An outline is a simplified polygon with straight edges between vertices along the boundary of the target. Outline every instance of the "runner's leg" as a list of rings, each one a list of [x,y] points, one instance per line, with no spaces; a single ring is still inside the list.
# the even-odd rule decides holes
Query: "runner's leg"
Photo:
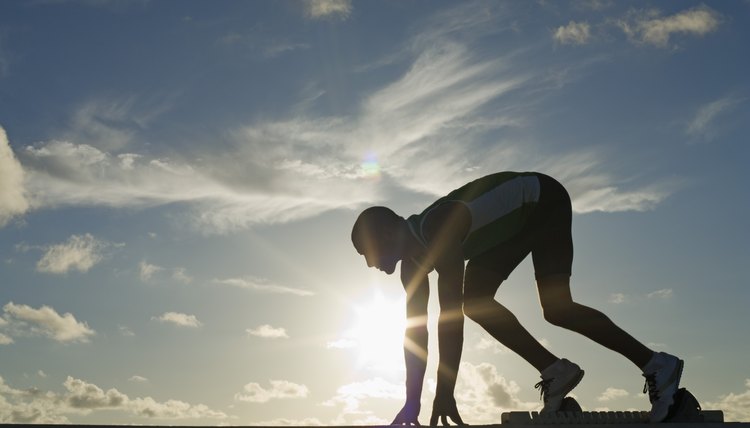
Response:
[[[640,368],[646,365],[653,354],[651,350],[612,322],[606,315],[592,308],[574,302],[571,295],[569,276],[550,276],[537,279],[537,287],[545,319],[555,325],[577,332],[602,345],[623,355]]]
[[[502,344],[519,355],[541,372],[559,359],[541,345],[520,323],[513,313],[494,299],[494,294],[500,283],[508,276],[476,265],[469,262],[465,274],[465,282],[464,313],[468,317],[482,326],[488,333]]]

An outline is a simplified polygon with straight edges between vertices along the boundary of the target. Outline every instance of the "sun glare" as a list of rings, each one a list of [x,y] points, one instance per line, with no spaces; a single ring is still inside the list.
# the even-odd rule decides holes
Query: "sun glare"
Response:
[[[342,343],[347,343],[357,351],[357,366],[388,371],[399,370],[403,369],[403,346],[404,330],[406,325],[404,299],[388,300],[377,290],[368,302],[363,304],[354,306],[354,317],[352,325],[344,332]]]

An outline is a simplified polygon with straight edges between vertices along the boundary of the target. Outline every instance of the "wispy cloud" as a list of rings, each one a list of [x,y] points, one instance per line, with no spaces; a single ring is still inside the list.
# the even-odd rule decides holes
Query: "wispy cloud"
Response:
[[[89,100],[79,106],[74,112],[69,126],[69,130],[62,135],[62,140],[73,141],[108,151],[117,151],[122,150],[136,141],[140,133],[159,116],[171,108],[169,97],[162,97],[159,102],[150,102],[134,96],[130,96],[125,98],[117,99],[102,98]]]
[[[503,169],[525,169],[532,165],[540,171],[546,165],[561,171],[561,162],[569,162],[564,171],[579,212],[641,210],[652,208],[671,191],[658,185],[623,190],[616,185],[616,177],[597,172],[606,171],[608,158],[587,151],[570,155],[549,154],[536,142],[491,138],[487,135],[523,125],[529,103],[562,85],[545,78],[545,69],[523,67],[515,60],[518,52],[488,60],[473,51],[471,41],[479,35],[508,30],[512,25],[486,9],[500,6],[465,4],[436,13],[401,49],[412,63],[402,75],[361,97],[348,114],[318,117],[315,110],[295,109],[286,116],[234,126],[210,148],[189,158],[183,154],[161,155],[126,149],[114,150],[89,140],[50,141],[23,148],[16,153],[26,173],[27,201],[35,209],[66,205],[92,205],[116,207],[151,207],[183,202],[194,226],[206,233],[223,233],[260,224],[282,223],[311,217],[333,209],[351,209],[388,200],[394,190],[438,196],[483,174]],[[597,180],[583,180],[595,173]]]
[[[672,289],[660,289],[655,291],[654,291],[647,294],[647,298],[652,299],[668,299],[673,297],[674,293]]]
[[[311,45],[305,42],[297,42],[283,38],[279,38],[265,34],[261,31],[257,29],[251,29],[249,32],[243,33],[234,32],[226,34],[219,39],[220,45],[227,47],[235,47],[240,49],[244,49],[257,54],[259,58],[266,59],[272,59],[294,51],[310,49]]]
[[[29,207],[28,203],[25,196],[24,181],[24,172],[20,163],[16,158],[9,144],[5,130],[0,126],[0,227],[5,226],[13,217],[21,215],[25,213]]]
[[[304,2],[307,16],[313,19],[334,18],[341,19],[343,20],[348,18],[352,10],[352,5],[351,0],[305,0]]]
[[[63,343],[88,342],[91,336],[95,335],[95,331],[84,322],[80,322],[70,313],[60,314],[49,306],[42,306],[37,309],[26,305],[10,302],[3,306],[4,320],[4,325],[0,327],[4,328],[10,336],[44,336]]]
[[[152,317],[152,321],[153,320],[159,321],[165,323],[170,323],[182,327],[187,327],[196,328],[201,326],[202,324],[195,315],[191,315],[183,313],[175,312],[167,312],[157,317]]]
[[[172,399],[163,402],[159,402],[150,397],[142,397],[131,398],[113,387],[105,391],[97,385],[69,376],[63,384],[65,392],[42,391],[36,388],[28,389],[16,389],[10,386],[0,377],[0,421],[7,423],[62,424],[70,423],[66,415],[87,415],[97,411],[122,412],[150,419],[181,420],[188,419],[229,419],[228,415],[220,411],[214,410],[203,404],[192,404]]]
[[[629,393],[625,390],[620,388],[608,387],[597,399],[598,401],[603,402],[610,401],[622,398],[628,397]]]
[[[308,397],[309,391],[307,386],[284,380],[270,380],[270,388],[263,388],[259,383],[252,382],[245,385],[242,392],[235,394],[235,400],[244,402],[263,403],[276,399],[291,399]]]
[[[689,136],[702,138],[706,140],[712,140],[717,134],[715,127],[718,118],[729,113],[738,106],[746,101],[746,99],[733,94],[731,94],[708,103],[699,107],[695,115],[689,123],[685,131]]]
[[[193,281],[193,277],[192,277],[187,273],[186,269],[182,267],[174,268],[172,274],[172,279],[183,284],[189,284]]]
[[[750,420],[750,379],[746,379],[745,384],[746,390],[739,393],[731,393],[721,396],[714,402],[707,402],[705,407],[710,408],[720,409],[724,412],[725,422],[742,422]]]
[[[129,337],[133,337],[136,335],[135,334],[129,327],[121,325],[118,325],[118,331],[122,336]]]
[[[632,40],[637,43],[650,45],[661,48],[666,48],[670,46],[670,37],[676,34],[682,34],[698,36],[703,36],[716,30],[721,22],[720,15],[706,6],[701,6],[683,11],[663,18],[658,10],[632,11],[629,16],[618,21],[618,25],[628,36]]]
[[[553,39],[562,44],[586,44],[589,40],[591,36],[590,29],[590,25],[586,22],[578,22],[570,21],[567,25],[558,27],[553,34]]]
[[[139,276],[142,282],[146,282],[150,280],[153,276],[155,274],[163,270],[163,268],[159,266],[145,262],[144,260],[139,263]]]
[[[269,279],[248,276],[248,277],[239,278],[215,279],[212,282],[216,284],[227,285],[252,290],[260,292],[276,294],[291,294],[301,296],[310,296],[314,294],[313,292],[308,290],[278,285],[273,283]]]
[[[628,299],[626,295],[622,293],[614,293],[610,295],[609,301],[610,303],[619,304],[627,302]]]
[[[274,327],[268,324],[264,324],[256,328],[249,328],[245,331],[250,335],[263,338],[289,338],[285,328],[278,327]]]
[[[138,375],[132,375],[128,380],[132,382],[140,383],[144,383],[148,382],[148,379],[145,377]]]
[[[103,259],[103,251],[112,244],[96,238],[90,234],[83,235],[73,235],[64,243],[48,245],[44,247],[45,251],[42,257],[37,263],[36,267],[39,272],[55,274],[62,274],[74,270],[81,272],[86,272]]]

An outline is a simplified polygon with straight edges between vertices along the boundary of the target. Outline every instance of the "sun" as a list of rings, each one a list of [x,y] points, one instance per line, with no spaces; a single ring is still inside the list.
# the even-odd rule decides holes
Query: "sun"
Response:
[[[355,305],[352,323],[345,331],[343,335],[343,343],[346,343],[357,352],[356,366],[385,371],[395,371],[404,369],[403,342],[406,323],[405,308],[405,299],[387,300],[380,291],[375,291],[370,299],[364,304]]]

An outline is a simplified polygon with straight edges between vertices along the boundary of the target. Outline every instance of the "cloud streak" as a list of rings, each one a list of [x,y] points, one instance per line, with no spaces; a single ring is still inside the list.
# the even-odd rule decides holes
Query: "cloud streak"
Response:
[[[411,64],[402,75],[356,100],[347,114],[319,117],[310,106],[292,112],[286,117],[234,126],[210,148],[191,156],[143,153],[128,150],[133,144],[95,144],[88,138],[44,142],[23,148],[16,153],[24,169],[29,206],[36,209],[70,205],[146,208],[180,203],[196,229],[209,233],[224,233],[261,224],[285,223],[310,217],[335,209],[352,209],[389,200],[395,190],[437,196],[483,174],[503,169],[525,169],[530,165],[541,171],[546,164],[560,170],[561,154],[546,155],[540,144],[487,137],[501,131],[524,126],[524,107],[542,94],[559,87],[536,68],[520,67],[517,53],[485,60],[472,50],[469,34],[505,31],[505,25],[482,7],[466,6],[445,10],[439,15],[446,25],[439,28],[426,25],[404,46],[405,57],[411,57]],[[595,172],[606,169],[607,159],[587,151],[561,156],[570,163],[562,173],[577,183],[572,190],[578,212],[640,210],[651,209],[670,192],[656,185],[639,189],[619,189],[612,176]],[[560,32],[561,40],[583,42],[589,39],[581,23]],[[129,103],[111,103],[114,116],[123,115]],[[597,180],[584,181],[585,175],[596,174]]]
[[[238,278],[218,279],[214,279],[213,283],[222,285],[226,285],[265,293],[276,294],[290,294],[300,296],[311,296],[315,294],[313,292],[305,289],[283,286],[272,283],[269,279],[247,276],[249,277]]]
[[[152,317],[152,319],[163,323],[168,323],[173,324],[177,326],[182,327],[196,328],[201,326],[202,324],[195,315],[191,315],[183,313],[175,312],[167,312],[157,317]]]
[[[586,44],[589,40],[591,36],[590,31],[590,25],[586,22],[582,22],[578,23],[571,20],[567,25],[558,27],[552,36],[554,40],[562,44],[577,44],[579,45]]]
[[[249,335],[264,338],[276,339],[279,338],[289,338],[288,334],[284,328],[279,328],[266,324],[265,324],[255,328],[249,328],[245,330]]]
[[[694,137],[700,137],[709,140],[715,137],[716,132],[715,125],[720,117],[729,113],[739,105],[747,100],[733,95],[729,95],[708,103],[700,107],[693,118],[689,122],[685,131],[687,135]]]
[[[717,29],[721,21],[719,14],[706,6],[700,6],[665,17],[661,17],[659,12],[654,10],[631,12],[629,17],[618,21],[618,25],[630,39],[637,43],[650,45],[660,48],[666,48],[670,46],[670,38],[676,34],[703,36]]]

